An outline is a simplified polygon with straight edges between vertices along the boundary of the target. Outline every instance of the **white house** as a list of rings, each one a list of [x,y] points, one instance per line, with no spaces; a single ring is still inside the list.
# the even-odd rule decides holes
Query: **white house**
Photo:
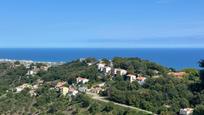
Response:
[[[193,108],[183,108],[182,110],[181,108],[179,114],[182,115],[192,115],[193,111]]]
[[[122,76],[127,74],[127,70],[122,69],[118,68],[115,68],[114,70],[114,74],[117,75],[118,74]]]
[[[28,70],[27,75],[34,75],[36,73],[32,70]]]
[[[88,82],[90,80],[85,78],[79,77],[76,79],[77,83],[83,83],[84,84]]]
[[[111,67],[107,66],[105,66],[103,70],[104,73],[106,74],[110,74],[111,72]]]
[[[128,74],[127,76],[130,82],[132,82],[136,80],[136,76],[132,74]]]
[[[102,63],[98,63],[97,66],[98,70],[103,71],[106,65]]]

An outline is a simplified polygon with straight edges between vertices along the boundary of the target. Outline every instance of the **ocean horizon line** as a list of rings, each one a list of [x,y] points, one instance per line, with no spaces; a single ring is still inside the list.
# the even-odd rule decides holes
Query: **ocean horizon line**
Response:
[[[107,47],[95,47],[91,48],[90,46],[90,48],[86,47],[0,47],[0,49],[204,49],[204,47],[137,47],[133,48],[127,47],[109,47],[111,48]]]
[[[170,67],[178,69],[187,68],[198,68],[198,62],[202,59],[204,59],[204,53],[203,55],[204,48],[0,48],[0,58],[3,59],[27,60],[39,61],[52,62],[67,62],[78,59],[83,58],[92,57],[97,59],[108,58],[106,59],[111,59],[115,57],[136,57],[147,60],[155,62],[167,67]]]

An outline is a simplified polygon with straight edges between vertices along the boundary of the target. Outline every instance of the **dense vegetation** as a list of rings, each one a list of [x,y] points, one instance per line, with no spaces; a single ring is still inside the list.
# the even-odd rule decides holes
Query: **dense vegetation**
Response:
[[[21,65],[15,67],[10,63],[4,63],[0,64],[0,68],[1,74],[0,79],[0,88],[1,92],[0,97],[0,113],[3,114],[53,114],[57,115],[72,114],[80,115],[87,114],[95,114],[102,115],[106,114],[111,115],[120,114],[124,114],[128,115],[137,113],[140,114],[145,114],[134,110],[125,109],[127,108],[122,108],[113,104],[97,102],[93,100],[87,96],[83,94],[77,97],[65,97],[61,95],[58,91],[52,89],[52,86],[48,83],[57,80],[63,80],[67,81],[71,84],[76,82],[75,79],[78,76],[82,76],[90,79],[91,83],[97,82],[104,79],[97,78],[98,75],[103,76],[97,69],[95,65],[89,67],[85,62],[81,62],[78,60],[76,61],[70,62],[60,66],[55,67],[51,67],[47,72],[41,70],[37,75],[31,76],[26,75],[28,69]],[[12,91],[15,87],[24,83],[29,83],[34,84],[38,78],[48,81],[45,83],[37,90],[37,96],[33,97],[29,94],[29,90],[25,90],[20,93],[16,93]]]
[[[127,58],[115,57],[117,58],[113,58],[113,61],[112,59],[114,66],[114,67],[118,68],[122,68],[123,69],[128,70],[129,73],[140,74],[144,76],[151,76],[149,77],[156,75],[154,74],[158,74],[154,72],[157,71],[161,74],[164,75],[167,73],[167,68],[164,67],[158,64],[152,62],[146,61],[148,60],[143,60],[139,58]]]
[[[80,62],[79,60],[75,60],[77,61],[70,62],[63,65],[62,65],[55,67],[50,68],[47,72],[45,72],[39,73],[39,76],[41,76],[43,80],[48,81],[59,80],[57,79],[68,81],[70,85],[71,84],[75,82],[76,78],[77,77],[81,76],[87,78],[91,80],[91,82],[94,82],[99,80],[97,76],[100,74],[97,69],[96,65],[90,66],[86,66],[88,65],[84,62]]]
[[[27,71],[25,67],[23,66],[13,67],[12,64],[8,63],[0,63],[0,94],[4,94],[6,91],[7,90],[11,87],[14,87],[18,85],[26,82],[30,80],[32,79],[27,78],[25,75]]]
[[[199,71],[191,68],[181,70],[187,72],[188,76],[182,79],[171,77],[167,73],[171,70],[158,64],[137,58],[116,58],[112,59],[114,67],[128,70],[128,73],[138,75],[138,74],[148,78],[142,86],[135,81],[131,83],[122,76],[118,76],[110,80],[110,76],[105,78],[105,75],[98,71],[95,64],[88,66],[87,63],[97,62],[94,58],[88,58],[88,60],[81,61],[77,60],[58,66],[49,68],[48,71],[40,71],[37,75],[31,76],[26,75],[28,69],[16,62],[17,67],[10,63],[0,63],[0,113],[3,114],[56,114],[60,115],[67,114],[93,114],[102,115],[106,114],[111,115],[132,115],[136,114],[141,115],[145,113],[143,113],[118,106],[117,106],[112,103],[104,103],[95,101],[88,96],[84,94],[74,97],[63,96],[57,91],[52,89],[52,86],[48,83],[58,80],[67,81],[69,84],[76,83],[76,77],[81,76],[89,79],[90,81],[87,85],[92,85],[95,83],[106,82],[106,90],[100,93],[101,95],[106,96],[112,101],[134,106],[160,114],[167,115],[178,114],[180,108],[193,107],[195,115],[200,115],[204,114],[204,68]],[[16,93],[12,90],[17,86],[26,83],[34,84],[38,78],[45,80],[44,84],[37,89],[37,96],[31,97],[27,89],[20,93]],[[111,65],[108,59],[102,59],[106,64]],[[200,67],[204,67],[204,61],[200,61]],[[154,76],[161,76],[159,77],[152,77]],[[38,66],[42,66],[40,63]]]
[[[132,84],[128,84],[130,83],[126,81],[115,81],[107,91],[110,99],[114,101],[134,106],[160,114],[167,111],[170,113],[178,112],[180,108],[183,108],[190,107],[190,102],[193,101],[193,96],[192,92],[188,89],[188,83],[189,82],[178,79],[169,77],[164,77],[160,78],[152,78],[148,79],[144,85],[140,86],[137,82],[133,82]]]
[[[204,70],[200,70],[200,76],[201,80],[199,80],[199,71],[190,68],[182,70],[189,74],[186,78],[182,79],[171,77],[166,74],[167,69],[154,63],[148,62],[141,62],[144,63],[140,66],[138,66],[142,63],[139,63],[140,59],[129,59],[117,58],[112,61],[116,63],[115,66],[118,67],[130,70],[131,67],[132,73],[140,73],[144,74],[150,78],[146,80],[145,84],[141,86],[136,82],[131,83],[131,84],[122,77],[115,79],[115,81],[110,82],[109,85],[110,87],[104,92],[100,94],[107,95],[110,100],[125,104],[134,106],[160,114],[178,114],[180,108],[185,108],[190,107],[195,108],[194,114],[204,114],[204,89],[203,91],[204,85]],[[151,78],[151,71],[156,69],[161,73],[163,77],[155,78]],[[204,61],[200,61],[200,67],[204,67]]]
[[[28,92],[24,91],[25,92],[14,94],[16,93],[8,93],[5,97],[1,97],[0,100],[0,113],[3,114],[38,114],[42,115],[46,114],[55,115],[65,115],[69,114],[78,115],[87,115],[91,114],[104,115],[117,115],[115,114],[124,115],[136,115],[134,114],[142,115],[146,115],[142,112],[140,112],[117,106],[111,103],[107,103],[97,102],[84,95],[82,95],[71,101],[68,97],[64,97],[59,95],[59,94],[52,90],[49,90],[44,87],[43,89],[39,90],[40,91],[39,96],[38,96],[34,98],[29,96]]]

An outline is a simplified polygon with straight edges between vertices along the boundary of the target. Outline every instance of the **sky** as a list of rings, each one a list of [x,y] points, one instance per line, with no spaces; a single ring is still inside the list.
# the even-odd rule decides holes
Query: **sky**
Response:
[[[0,0],[0,48],[204,48],[204,0]]]

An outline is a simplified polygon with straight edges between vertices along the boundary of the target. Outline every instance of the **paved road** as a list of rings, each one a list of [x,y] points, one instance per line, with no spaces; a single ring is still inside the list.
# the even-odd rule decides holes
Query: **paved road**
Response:
[[[130,106],[123,104],[115,102],[108,100],[104,97],[102,97],[94,93],[87,92],[86,94],[90,95],[92,99],[93,99],[107,103],[111,102],[116,105],[123,107],[129,108],[144,112],[150,114],[155,114],[150,111],[144,110],[136,107]]]

